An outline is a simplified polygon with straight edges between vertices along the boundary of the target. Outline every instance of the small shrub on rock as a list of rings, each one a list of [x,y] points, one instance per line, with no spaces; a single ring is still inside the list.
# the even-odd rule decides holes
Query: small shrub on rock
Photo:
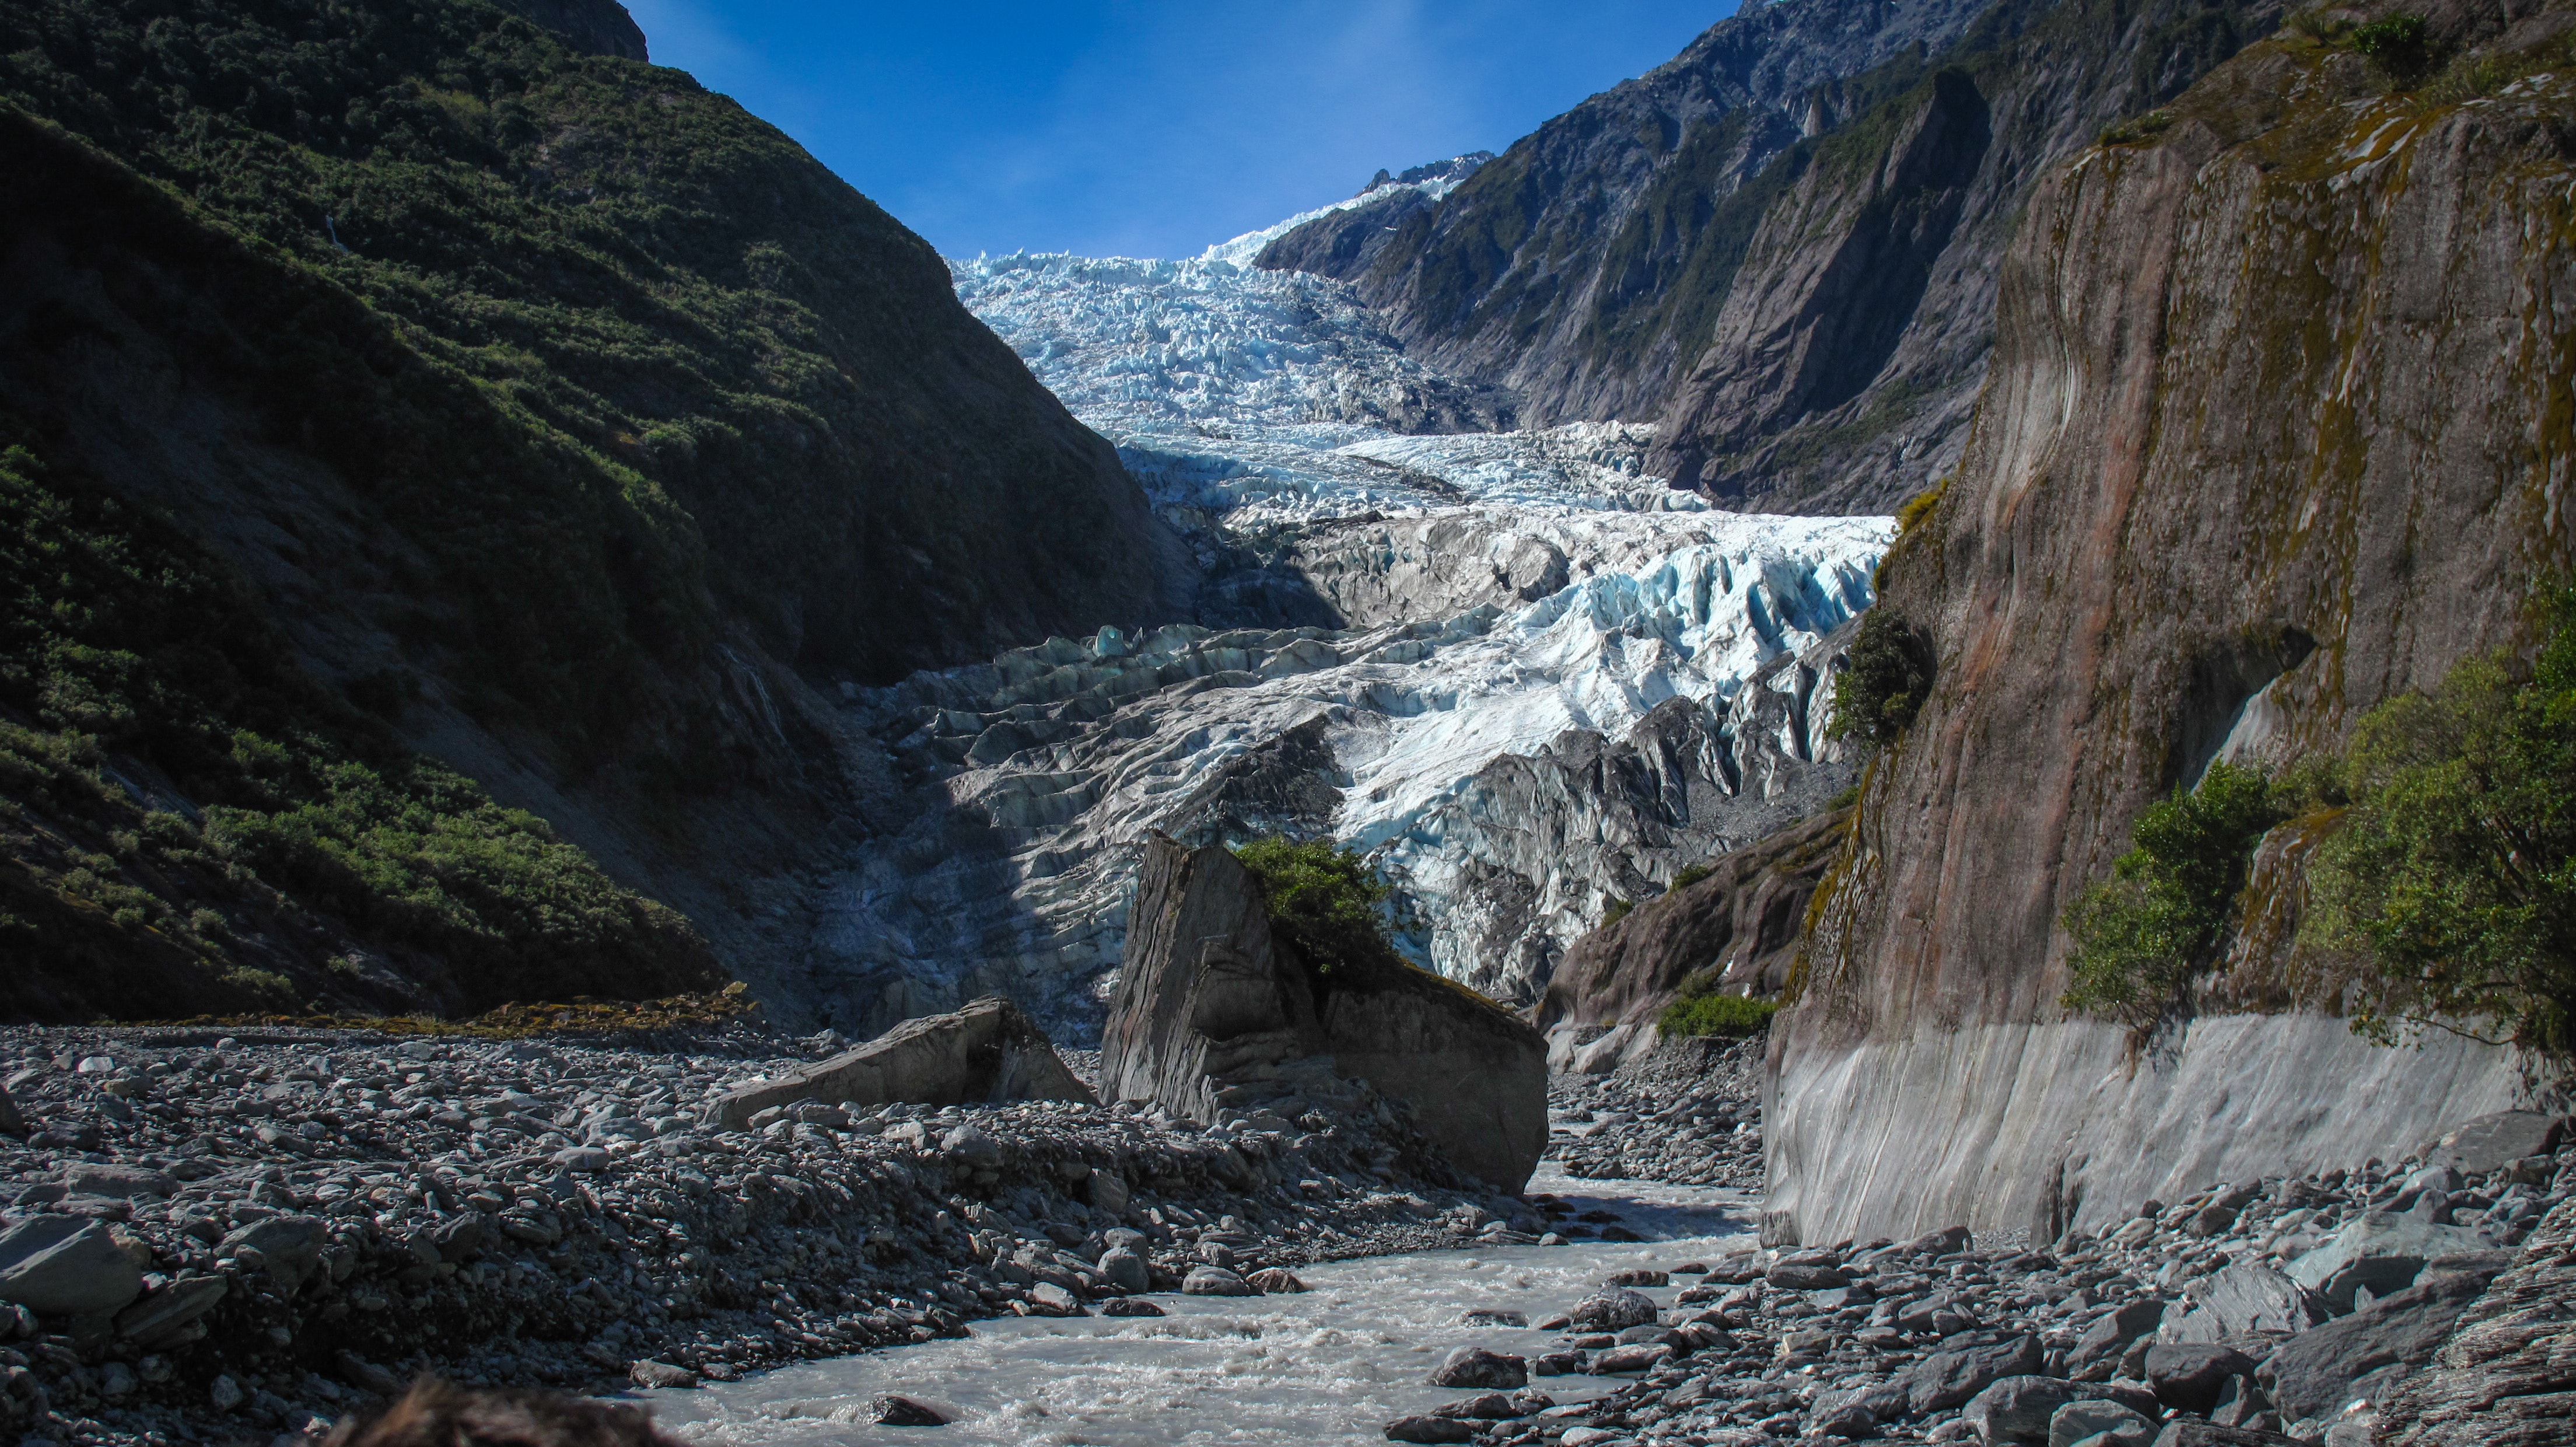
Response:
[[[1253,841],[1234,852],[1262,887],[1271,924],[1318,975],[1329,976],[1346,969],[1403,963],[1387,938],[1379,908],[1391,891],[1356,851],[1340,848],[1325,838],[1298,843],[1276,836]]]
[[[2221,762],[2212,764],[2199,785],[2151,805],[2132,828],[2133,847],[2115,863],[2113,876],[2084,888],[2063,919],[2075,942],[2072,983],[2062,1002],[2067,1008],[2118,1018],[2142,1033],[2152,1029],[2178,999],[2187,980],[2216,960],[2256,844],[2282,816],[2262,772]]]
[[[1917,714],[1930,689],[1934,665],[1930,642],[1901,614],[1882,604],[1865,614],[1843,670],[1835,676],[1829,738],[1856,737],[1881,746],[1894,743]]]
[[[1659,1019],[1659,1034],[1664,1038],[1714,1036],[1740,1038],[1762,1033],[1781,1007],[1779,1002],[1732,995],[1713,994],[1678,1000],[1666,1008]]]

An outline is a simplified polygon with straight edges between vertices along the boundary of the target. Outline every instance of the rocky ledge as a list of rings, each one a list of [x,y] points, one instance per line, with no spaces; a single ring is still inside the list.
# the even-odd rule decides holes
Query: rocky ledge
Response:
[[[71,1444],[255,1440],[310,1430],[425,1370],[472,1382],[597,1390],[616,1384],[684,1385],[795,1360],[958,1334],[978,1316],[1077,1313],[1146,1290],[1246,1293],[1296,1287],[1288,1268],[1319,1259],[1531,1239],[1546,1223],[1528,1202],[1431,1185],[1408,1168],[1431,1158],[1397,1106],[1371,1097],[1327,1123],[1233,1122],[1212,1129],[1136,1107],[1072,1101],[763,1109],[750,1129],[724,1129],[701,1118],[732,1091],[813,1068],[847,1043],[830,1034],[793,1042],[740,1026],[648,1040],[407,1038],[345,1031],[0,1030],[0,1436]]]

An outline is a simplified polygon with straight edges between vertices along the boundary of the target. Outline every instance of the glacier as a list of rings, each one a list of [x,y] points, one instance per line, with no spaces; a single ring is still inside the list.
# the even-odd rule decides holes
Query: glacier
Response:
[[[1110,439],[1161,515],[1190,541],[1208,578],[1196,621],[1061,640],[877,689],[850,690],[849,720],[881,749],[904,806],[823,878],[804,983],[810,1009],[829,1022],[873,1029],[989,991],[1012,995],[1074,1041],[1092,1039],[1120,956],[1136,844],[1155,830],[1193,844],[1276,832],[1333,838],[1364,852],[1395,888],[1390,920],[1416,960],[1508,1002],[1532,999],[1562,951],[1616,900],[1658,891],[1684,866],[1810,813],[1851,780],[1854,761],[1824,731],[1828,680],[1895,530],[1892,519],[1726,513],[1644,471],[1652,427],[1611,421],[1516,430],[1508,397],[1440,375],[1409,357],[1344,283],[1247,264],[1295,219],[1176,261],[1021,254],[950,261],[958,294],[1084,422]],[[1464,162],[1397,185],[1446,188],[1473,166]]]

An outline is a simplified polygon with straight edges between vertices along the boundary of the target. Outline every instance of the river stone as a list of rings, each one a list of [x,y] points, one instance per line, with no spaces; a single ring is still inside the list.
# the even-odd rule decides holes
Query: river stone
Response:
[[[1319,980],[1273,935],[1258,886],[1232,853],[1217,845],[1191,850],[1156,832],[1144,840],[1119,987],[1102,1039],[1102,1091],[1116,1099],[1154,1102],[1176,1115],[1213,1122],[1220,1076],[1305,1059],[1328,1059],[1333,1074],[1358,1079],[1412,1107],[1413,1127],[1456,1166],[1512,1194],[1523,1189],[1548,1140],[1546,1048],[1536,1030],[1512,1012],[1454,982],[1398,962],[1344,966]]]
[[[1530,1370],[1534,1376],[1553,1376],[1579,1374],[1585,1371],[1587,1360],[1585,1352],[1577,1350],[1567,1350],[1542,1354],[1531,1361]]]
[[[179,1333],[203,1315],[227,1294],[229,1282],[219,1275],[180,1280],[148,1294],[125,1309],[116,1318],[117,1333],[147,1351]]]
[[[1649,1371],[1673,1355],[1672,1348],[1660,1342],[1643,1342],[1615,1347],[1600,1354],[1592,1363],[1591,1370],[1594,1375],[1616,1375]]]
[[[2173,1341],[2212,1343],[2256,1332],[2286,1334],[2303,1331],[2327,1318],[2328,1313],[2306,1288],[2278,1270],[2260,1264],[2234,1265],[2186,1284],[2182,1298],[2189,1308],[2170,1337]]]
[[[1481,1347],[1468,1346],[1455,1349],[1430,1376],[1429,1384],[1435,1387],[1516,1389],[1528,1385],[1528,1370],[1523,1358],[1496,1353]]]
[[[1867,1404],[1858,1400],[1851,1400],[1818,1412],[1809,1418],[1807,1426],[1809,1433],[1853,1439],[1876,1437],[1879,1419]]]
[[[696,1374],[682,1367],[657,1360],[646,1359],[630,1363],[629,1378],[636,1386],[649,1389],[690,1389],[700,1387],[700,1380]]]
[[[1150,1267],[1145,1257],[1126,1247],[1113,1247],[1100,1256],[1096,1269],[1102,1278],[1117,1289],[1130,1293],[1141,1293],[1150,1289]]]
[[[1422,1444],[1468,1443],[1474,1440],[1478,1429],[1469,1421],[1429,1414],[1419,1414],[1399,1418],[1388,1422],[1383,1429],[1384,1436],[1391,1441]]]
[[[1645,1268],[1634,1268],[1617,1272],[1604,1279],[1603,1286],[1610,1288],[1661,1288],[1669,1285],[1669,1276],[1665,1271]]]
[[[310,1276],[318,1264],[320,1252],[328,1237],[324,1221],[310,1216],[287,1216],[261,1221],[229,1233],[216,1245],[217,1256],[239,1256],[255,1250],[266,1269],[290,1294]],[[429,1245],[432,1263],[441,1259],[430,1233],[424,1233],[422,1240]]]
[[[2145,1378],[2162,1403],[2181,1411],[2204,1415],[2216,1402],[2229,1377],[2254,1372],[2256,1361],[2232,1347],[2211,1343],[2160,1343],[2149,1348],[2144,1357]]]
[[[553,1163],[569,1171],[592,1173],[608,1169],[614,1159],[610,1152],[599,1147],[576,1146],[558,1150],[551,1158]]]
[[[1487,1392],[1477,1396],[1445,1404],[1433,1410],[1435,1415],[1453,1418],[1492,1421],[1506,1420],[1524,1415],[1553,1403],[1542,1394]],[[1534,1396],[1537,1406],[1528,1405],[1525,1399]]]
[[[2491,1236],[2478,1230],[2435,1225],[2385,1212],[2370,1212],[2291,1264],[2287,1273],[2293,1281],[2320,1296],[2330,1310],[2340,1313],[2354,1309],[2356,1289],[2367,1288],[2374,1297],[2384,1297],[2412,1285],[2430,1258],[2458,1253],[2489,1250],[2500,1244]]]
[[[2167,1423],[2154,1439],[2153,1447],[2311,1447],[2306,1443],[2281,1433],[2243,1427],[2233,1427],[2189,1417],[2181,1417]]]
[[[905,1427],[946,1425],[951,1419],[937,1409],[913,1397],[897,1394],[885,1394],[874,1397],[870,1404],[870,1418],[878,1425]]]
[[[972,1125],[962,1125],[951,1130],[941,1139],[941,1151],[949,1161],[973,1167],[990,1167],[999,1165],[1003,1155],[1001,1145],[986,1132]]]
[[[1767,1283],[1776,1288],[1792,1290],[1813,1291],[1844,1287],[1849,1284],[1850,1277],[1836,1267],[1819,1264],[1798,1264],[1782,1263],[1771,1268],[1766,1275]]]
[[[2410,1369],[2429,1363],[2457,1321],[2486,1287],[2483,1274],[2443,1273],[2282,1343],[2268,1360],[2274,1380],[2272,1395],[2285,1420],[2332,1416],[2344,1407],[2357,1380],[2393,1366]]]
[[[827,1105],[907,1102],[943,1106],[1030,1099],[1058,1099],[1094,1102],[1096,1097],[1065,1067],[1042,1028],[1008,999],[985,995],[950,1013],[908,1019],[870,1042],[816,1064],[719,1095],[704,1111],[705,1124],[728,1130],[748,1129],[752,1117],[764,1110],[810,1100]]]
[[[1245,1279],[1260,1294],[1298,1294],[1309,1290],[1301,1280],[1285,1268],[1273,1267],[1254,1272]]]
[[[2482,1175],[2531,1156],[2546,1155],[2556,1149],[2564,1129],[2564,1117],[2528,1111],[2506,1111],[2474,1118],[2446,1132],[2421,1153],[2429,1166],[2444,1166],[2472,1175]]]
[[[2069,1359],[2069,1366],[2080,1371],[2099,1365],[2107,1369],[2115,1367],[2118,1360],[2134,1341],[2156,1329],[2165,1308],[2161,1302],[2149,1300],[2128,1302],[2094,1322],[2082,1335]]]
[[[2152,1419],[2120,1403],[2106,1400],[2080,1399],[2065,1403],[2050,1416],[2046,1433],[2049,1447],[2074,1447],[2083,1442],[2097,1447],[2148,1447],[2159,1430]]]
[[[1151,1301],[1136,1296],[1110,1300],[1101,1307],[1101,1315],[1108,1317],[1159,1317],[1167,1315],[1163,1309]]]
[[[141,1196],[170,1196],[177,1193],[180,1183],[166,1172],[140,1167],[95,1163],[81,1163],[64,1172],[63,1183],[71,1194],[118,1198]]]
[[[1202,1265],[1192,1269],[1184,1279],[1182,1291],[1188,1295],[1234,1297],[1246,1297],[1258,1294],[1256,1288],[1232,1271],[1212,1265]]]
[[[5,1088],[0,1086],[0,1134],[23,1138],[29,1133],[27,1122]]]
[[[1628,1327],[1653,1323],[1658,1319],[1659,1309],[1652,1299],[1632,1289],[1618,1288],[1585,1297],[1572,1308],[1570,1315],[1574,1325],[1614,1331]]]
[[[1985,1344],[1940,1351],[1917,1363],[1899,1378],[1907,1392],[1909,1413],[1918,1416],[1964,1404],[1994,1382],[2006,1377],[2041,1375],[2045,1358],[2038,1337],[2026,1335]]]
[[[18,1303],[41,1315],[100,1317],[115,1314],[142,1293],[142,1270],[103,1225],[77,1217],[40,1215],[0,1234],[0,1300]]]
[[[2064,1380],[2037,1375],[2003,1377],[1989,1384],[1968,1401],[1962,1414],[1984,1442],[2046,1442],[2055,1412],[2079,1396],[2080,1389]]]

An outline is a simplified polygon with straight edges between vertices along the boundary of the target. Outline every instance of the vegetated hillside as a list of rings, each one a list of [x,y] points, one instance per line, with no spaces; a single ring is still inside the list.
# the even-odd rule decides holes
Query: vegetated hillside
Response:
[[[2576,8],[2558,4],[2442,10],[2411,57],[2357,11],[2313,14],[2058,171],[2035,196],[2004,265],[1995,359],[1957,478],[1886,562],[1880,610],[1925,631],[1937,660],[1927,702],[1871,770],[1850,844],[1824,886],[1802,1000],[1775,1030],[1776,1107],[1768,1117],[1774,1236],[1832,1240],[1948,1221],[2040,1231],[2109,1219],[2168,1189],[2405,1154],[2449,1120],[2508,1103],[2519,1084],[2510,1054],[2433,1031],[2420,1051],[2371,1046],[2348,1031],[2334,971],[2293,969],[2283,990],[2232,980],[2182,998],[2143,1046],[2115,1021],[2067,1015],[2067,904],[2122,853],[2144,808],[2221,756],[2276,769],[2340,748],[2372,704],[2438,683],[2461,658],[2535,640],[2534,595],[2576,561],[2569,390],[2576,381]],[[2303,850],[2266,847],[2239,918],[2294,939]],[[2236,955],[2239,972],[2288,968],[2268,948]]]
[[[446,1008],[579,990],[651,993],[710,977],[714,957],[757,981],[794,952],[772,912],[803,886],[803,859],[836,811],[864,810],[872,787],[805,679],[881,680],[1054,634],[1155,615],[1176,593],[1177,554],[1105,443],[1076,423],[956,301],[932,250],[770,128],[676,72],[577,50],[483,3],[125,5],[1,2],[0,447],[11,446],[12,508],[66,519],[64,541],[12,563],[13,605],[54,610],[53,622],[19,633],[1,696],[16,749],[117,789],[13,781],[10,865],[24,889],[96,915],[77,949],[49,925],[0,946],[80,988],[0,1009],[131,1015],[280,1001],[403,1000]],[[257,922],[175,938],[212,883],[140,866],[104,840],[140,830],[125,802],[204,828],[176,844],[294,930]],[[217,809],[340,811],[320,847],[349,878],[323,883],[238,854],[239,823]],[[50,573],[66,547],[109,575],[188,582],[135,618],[80,616],[118,586]],[[521,951],[475,965],[458,937],[392,923],[404,898]],[[540,863],[472,885],[443,851],[465,835]],[[209,994],[146,988],[139,961],[169,945],[218,982]],[[409,741],[554,822],[507,815]],[[611,884],[591,861],[694,919],[699,929]],[[602,974],[578,963],[593,946],[630,964]],[[202,632],[211,598],[232,611],[218,639]]]
[[[1261,261],[1324,271],[1353,280],[1420,357],[1457,374],[1513,389],[1529,426],[1589,417],[1662,422],[1651,467],[1730,506],[1769,511],[1885,511],[1952,464],[1992,339],[1994,259],[2036,180],[2115,119],[2151,108],[2277,22],[2277,0],[2005,0],[1993,5],[1858,6],[1839,0],[1791,0],[1718,23],[1672,63],[1588,101],[1512,147],[1436,205],[1378,217],[1362,207],[1281,237]],[[1321,233],[1371,229],[1361,241]]]

